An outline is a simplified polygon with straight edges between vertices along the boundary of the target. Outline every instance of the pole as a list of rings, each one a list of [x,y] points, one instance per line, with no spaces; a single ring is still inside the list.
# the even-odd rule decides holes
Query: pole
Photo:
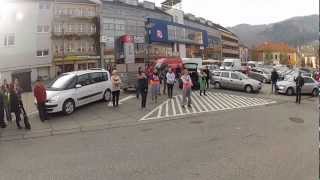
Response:
[[[65,71],[65,66],[64,62],[65,54],[65,33],[64,24],[64,20],[62,23],[62,39],[63,43],[62,47],[63,45],[62,58],[62,73],[66,72]]]

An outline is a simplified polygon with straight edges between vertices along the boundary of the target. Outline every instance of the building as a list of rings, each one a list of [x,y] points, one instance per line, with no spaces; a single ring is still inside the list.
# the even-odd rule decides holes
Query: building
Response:
[[[248,62],[249,60],[249,51],[248,47],[244,46],[246,45],[240,44],[239,47],[239,55],[241,62]]]
[[[97,67],[100,57],[100,34],[99,36],[100,24],[98,10],[98,5],[89,0],[55,0],[54,15],[52,22],[53,26],[52,37],[52,42],[53,58],[54,70],[57,74],[70,71],[88,69]]]
[[[185,25],[196,28],[199,28],[206,31],[208,35],[207,37],[208,41],[207,47],[203,47],[187,46],[187,57],[200,57],[206,59],[222,60],[222,44],[220,31],[217,28],[216,24],[213,23],[203,18],[198,18],[195,16],[191,14],[186,14],[184,19]]]
[[[253,60],[265,62],[263,63],[268,64],[275,64],[292,65],[296,65],[297,63],[297,54],[295,49],[288,46],[288,44],[284,43],[283,43],[266,42],[260,45],[259,45],[253,50],[252,57]]]
[[[52,73],[50,71],[52,56],[50,38],[52,12],[53,4],[51,1],[19,0],[15,0],[2,5],[0,8],[0,25],[0,80],[7,79],[9,82],[15,78],[19,79],[24,90],[30,91],[32,82],[36,80],[38,76],[48,79],[52,77]]]
[[[103,1],[102,15],[102,22],[103,26],[102,35],[106,37],[105,49],[104,54],[106,63],[120,63],[139,62],[141,63],[162,57],[173,56],[178,56],[173,53],[173,43],[153,42],[147,43],[148,41],[146,34],[146,24],[150,18],[168,22],[172,22],[172,16],[154,5],[156,4],[146,1],[141,3],[136,0],[109,0],[107,1]],[[132,46],[131,50],[127,47]],[[163,34],[159,34],[159,36],[163,36]],[[134,52],[130,55],[130,51]]]
[[[224,59],[227,58],[239,58],[239,41],[238,37],[231,32],[225,28],[221,26],[219,26],[219,29],[221,33],[222,45],[222,56]]]
[[[319,43],[317,42],[306,45],[304,45],[298,48],[299,63],[298,64],[303,67],[317,68],[318,70],[319,66]]]

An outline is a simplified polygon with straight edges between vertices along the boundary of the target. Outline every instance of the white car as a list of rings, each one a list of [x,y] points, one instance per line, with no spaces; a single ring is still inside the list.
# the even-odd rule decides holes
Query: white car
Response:
[[[69,115],[73,113],[77,107],[90,103],[97,101],[102,100],[109,102],[111,99],[111,91],[112,85],[109,72],[105,70],[87,70],[83,71],[76,71],[62,74],[50,83],[47,89],[47,97],[46,108],[49,113],[63,112],[64,114]]]

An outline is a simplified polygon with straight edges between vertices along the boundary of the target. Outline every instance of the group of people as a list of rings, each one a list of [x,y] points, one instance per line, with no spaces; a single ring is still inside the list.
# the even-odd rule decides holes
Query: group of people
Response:
[[[23,90],[20,85],[18,79],[15,79],[12,83],[8,83],[6,78],[0,86],[0,127],[2,128],[6,128],[8,124],[8,123],[12,122],[12,114],[14,114],[17,128],[22,130],[22,127],[20,123],[22,119],[21,116],[23,117],[24,125],[25,129],[30,130],[31,126],[28,119],[27,114],[24,107],[21,94]]]
[[[150,84],[151,101],[157,103],[159,94],[161,96],[161,84],[163,87],[162,93],[165,94],[167,93],[169,99],[173,99],[173,91],[176,83],[180,83],[179,87],[180,86],[182,90],[183,101],[182,104],[182,108],[186,108],[186,104],[191,109],[191,99],[192,87],[194,86],[194,82],[192,80],[188,70],[187,69],[183,70],[182,75],[180,71],[175,73],[172,68],[166,68],[164,71],[160,72],[156,69],[151,73],[147,74],[147,73],[143,71],[141,67],[139,67],[137,77],[137,84],[136,88],[137,92],[137,98],[141,97],[141,107],[142,109],[146,108],[146,102]],[[202,69],[198,79],[200,87],[200,96],[205,95],[206,97],[206,91],[209,86],[209,69]]]

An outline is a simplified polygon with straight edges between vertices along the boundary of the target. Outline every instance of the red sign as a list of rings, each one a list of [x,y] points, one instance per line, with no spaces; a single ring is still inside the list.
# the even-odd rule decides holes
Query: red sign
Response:
[[[125,35],[121,37],[121,42],[126,43],[134,43],[134,36],[129,35]]]

